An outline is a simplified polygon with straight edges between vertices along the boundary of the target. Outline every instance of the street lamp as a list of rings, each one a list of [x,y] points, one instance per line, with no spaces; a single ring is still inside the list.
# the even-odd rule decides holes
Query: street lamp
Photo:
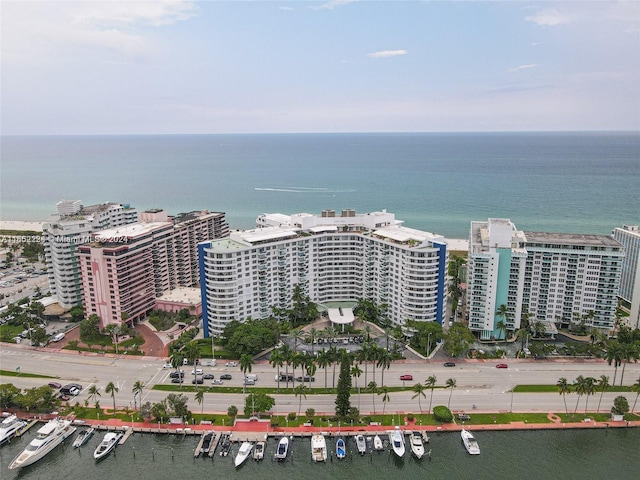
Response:
[[[515,384],[513,384],[511,390],[511,396],[510,409],[510,413],[512,413],[513,405],[513,397],[515,388]]]
[[[428,335],[427,355],[427,360],[430,355],[430,339],[432,332],[429,332]]]
[[[135,415],[131,414],[131,425],[133,431],[134,425],[134,416]]]

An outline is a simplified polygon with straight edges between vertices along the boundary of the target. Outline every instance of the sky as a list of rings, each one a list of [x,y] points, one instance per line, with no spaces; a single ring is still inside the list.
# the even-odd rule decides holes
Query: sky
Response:
[[[324,1],[60,1],[1,0],[0,131],[3,135],[182,134],[235,133],[533,131],[640,130],[640,1],[367,1],[336,0]]]

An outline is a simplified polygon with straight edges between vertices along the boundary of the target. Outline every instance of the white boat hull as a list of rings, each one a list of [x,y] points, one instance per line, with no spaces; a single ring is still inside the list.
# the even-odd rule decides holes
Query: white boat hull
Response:
[[[468,453],[472,455],[480,455],[480,450],[479,446],[477,442],[473,436],[469,431],[463,429],[461,432],[461,437],[464,445]]]
[[[288,451],[289,442],[287,437],[283,437],[279,442],[275,456],[276,459],[282,461],[286,459]]]
[[[235,466],[238,467],[243,464],[250,455],[253,448],[253,444],[249,442],[243,442],[240,447],[239,451],[235,459]]]
[[[405,449],[404,436],[401,430],[397,426],[396,429],[389,432],[389,440],[392,448],[395,454],[401,459],[404,455],[406,450]]]
[[[16,436],[28,423],[22,420],[21,420],[15,415],[11,415],[2,421],[0,425],[0,445],[1,445],[9,441]]]
[[[325,437],[319,434],[317,435],[313,435],[311,441],[311,448],[312,460],[315,462],[326,462],[327,458],[327,450]]]
[[[38,430],[39,436],[31,441],[28,447],[15,457],[8,468],[11,469],[23,468],[36,462],[44,457],[76,431],[76,427],[72,426],[70,421],[57,419],[53,419]]]
[[[105,436],[102,441],[99,445],[94,452],[94,459],[99,460],[105,457],[114,449],[121,438],[122,434],[117,434],[112,432],[108,432]]]
[[[379,435],[377,435],[374,437],[373,444],[374,450],[379,451],[385,450],[384,449],[384,445],[382,440]]]

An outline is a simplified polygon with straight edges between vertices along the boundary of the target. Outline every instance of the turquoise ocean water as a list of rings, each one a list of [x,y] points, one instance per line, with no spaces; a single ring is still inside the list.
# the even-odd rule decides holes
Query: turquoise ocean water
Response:
[[[498,217],[510,218],[519,229],[528,230],[607,234],[622,223],[640,224],[640,133],[505,133],[395,134],[315,134],[37,137],[1,137],[0,219],[7,220],[46,220],[60,199],[81,199],[85,205],[107,201],[128,203],[139,208],[164,207],[170,214],[201,209],[226,212],[231,228],[251,228],[260,212],[319,213],[324,209],[352,208],[359,212],[387,209],[408,226],[458,238],[467,238],[470,221]]]

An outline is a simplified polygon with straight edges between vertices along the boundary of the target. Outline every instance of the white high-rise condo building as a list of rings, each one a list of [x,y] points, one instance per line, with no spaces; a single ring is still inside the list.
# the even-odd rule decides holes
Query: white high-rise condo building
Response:
[[[625,247],[625,257],[622,266],[622,272],[620,284],[619,295],[623,302],[624,307],[628,309],[630,314],[628,318],[628,323],[631,328],[640,328],[640,227],[635,225],[624,225],[623,227],[614,229],[612,233],[613,237]]]
[[[51,295],[56,297],[61,307],[69,309],[82,303],[82,290],[80,270],[76,256],[77,247],[91,240],[91,234],[100,230],[136,222],[138,217],[137,210],[126,204],[106,203],[84,207],[80,201],[63,200],[57,203],[57,214],[51,216],[50,220],[43,227],[43,237],[45,249],[45,258]]]
[[[551,322],[564,327],[569,326],[570,322],[584,322],[584,326],[588,329],[595,327],[605,333],[610,333],[614,326],[618,292],[624,256],[624,247],[610,236],[577,234],[530,232],[525,231],[527,256],[527,263],[523,304],[523,312],[528,313],[530,322]]]
[[[515,226],[510,220],[493,218],[485,222],[471,222],[467,276],[467,304],[470,330],[477,333],[482,340],[504,339],[508,331],[515,331],[520,327],[522,299],[524,288],[524,273],[526,264],[527,252],[524,247],[525,238],[523,232],[517,230]],[[506,306],[505,314],[500,316],[497,312],[502,305]]]
[[[294,286],[299,285],[312,301],[319,303],[369,299],[388,306],[387,314],[392,323],[402,325],[407,319],[442,322],[445,297],[445,277],[447,253],[445,239],[439,235],[403,227],[402,222],[386,211],[358,214],[353,210],[343,210],[339,216],[332,210],[324,210],[321,215],[302,213],[293,215],[265,214],[257,219],[258,229],[232,232],[229,238],[204,242],[199,245],[199,254],[204,332],[205,336],[221,333],[229,321],[264,318],[272,314],[272,307],[290,308]]]

